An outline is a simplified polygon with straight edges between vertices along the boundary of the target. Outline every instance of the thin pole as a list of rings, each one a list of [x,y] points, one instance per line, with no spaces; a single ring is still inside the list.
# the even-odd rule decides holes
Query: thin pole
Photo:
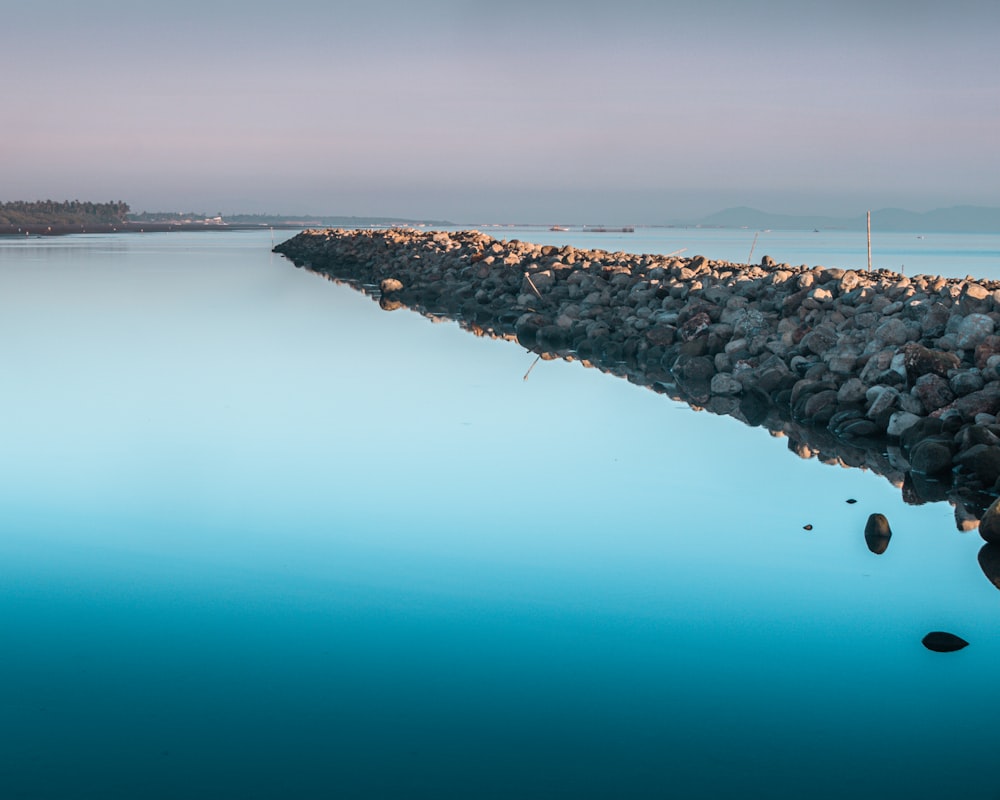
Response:
[[[872,269],[871,242],[871,215],[870,210],[867,213],[867,244],[868,266],[869,273]]]
[[[751,263],[753,254],[757,242],[758,234],[759,236],[759,231],[755,233],[754,237],[748,258],[747,262],[748,266]]]

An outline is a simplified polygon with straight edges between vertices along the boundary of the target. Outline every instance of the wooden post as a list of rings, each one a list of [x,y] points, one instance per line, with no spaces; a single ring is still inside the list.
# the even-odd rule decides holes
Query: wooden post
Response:
[[[759,231],[755,233],[754,238],[751,246],[749,256],[748,254],[747,264],[750,265],[752,260],[753,253],[758,239]]]
[[[867,213],[867,244],[868,266],[869,273],[872,269],[871,242],[871,215],[870,210]]]

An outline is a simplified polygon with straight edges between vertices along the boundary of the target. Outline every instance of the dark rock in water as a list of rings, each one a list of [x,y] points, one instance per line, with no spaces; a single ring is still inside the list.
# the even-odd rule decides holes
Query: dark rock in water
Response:
[[[997,498],[986,510],[980,521],[979,530],[981,537],[986,541],[1000,545],[1000,498]]]
[[[754,426],[762,425],[766,419],[771,406],[769,399],[765,393],[757,388],[744,392],[739,401],[739,409],[748,424]]]
[[[813,530],[813,525],[809,524],[807,524],[803,526],[803,530],[809,531]]]
[[[870,515],[865,528],[864,535],[866,543],[870,551],[877,555],[883,554],[887,549],[892,535],[890,527],[887,519],[884,515],[876,513]]]
[[[984,574],[994,586],[1000,589],[1000,544],[992,543],[988,543],[983,545],[979,552],[978,557],[979,564]]]
[[[952,470],[952,455],[951,448],[943,442],[930,439],[925,439],[917,444],[913,449],[910,456],[910,463],[913,471],[927,475],[937,475]]]
[[[951,633],[938,631],[934,631],[927,634],[922,640],[923,645],[928,649],[937,652],[954,652],[962,649],[968,646],[969,642]]]
[[[853,498],[851,498],[846,500],[846,503],[850,504],[854,504],[857,503],[857,500]]]
[[[986,486],[992,486],[1000,475],[1000,446],[977,444],[962,452],[956,460],[958,464],[973,473]]]
[[[914,471],[906,474],[904,478],[903,493],[906,502],[913,504],[944,501],[948,498],[948,492],[951,485],[951,473],[945,473],[937,478],[933,478]]]

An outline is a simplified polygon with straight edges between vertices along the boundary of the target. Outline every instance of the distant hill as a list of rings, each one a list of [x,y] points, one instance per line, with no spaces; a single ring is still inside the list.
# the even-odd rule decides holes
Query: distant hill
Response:
[[[1000,208],[976,206],[957,206],[920,213],[894,208],[875,210],[871,212],[873,227],[881,231],[912,232],[1000,233]],[[866,214],[861,214],[855,217],[840,217],[774,214],[747,207],[737,207],[724,210],[703,219],[698,224],[710,227],[793,230],[832,229],[855,230],[864,229],[866,225]]]

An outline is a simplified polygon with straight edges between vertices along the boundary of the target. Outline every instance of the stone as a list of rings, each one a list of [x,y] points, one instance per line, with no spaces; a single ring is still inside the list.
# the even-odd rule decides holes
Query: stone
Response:
[[[874,419],[889,411],[895,406],[899,396],[899,391],[893,387],[885,386],[875,386],[868,390],[866,394],[866,400],[870,403],[866,414],[869,418]]]
[[[903,321],[898,318],[894,317],[888,319],[876,328],[872,335],[874,339],[886,346],[897,346],[902,345],[908,341],[909,337],[909,330]]]
[[[890,416],[886,432],[887,436],[898,438],[904,432],[919,421],[920,417],[914,414],[903,411],[897,411]]]
[[[954,400],[954,395],[947,380],[934,373],[928,373],[918,378],[914,385],[912,393],[920,402],[925,412],[929,413],[947,406]]]
[[[984,486],[992,487],[1000,476],[1000,446],[985,444],[976,444],[961,452],[955,458],[956,463],[976,476]]]
[[[962,363],[954,353],[944,353],[939,350],[932,350],[912,341],[903,348],[903,363],[906,370],[907,379],[912,383],[922,375],[933,373],[942,377],[947,377],[950,371],[959,367]]]
[[[679,337],[683,341],[688,342],[700,337],[706,332],[711,324],[711,319],[707,313],[703,311],[693,315],[684,322],[678,330]]]
[[[1000,544],[989,542],[982,546],[978,554],[978,561],[984,574],[987,578],[996,588],[1000,589]]]
[[[957,345],[963,349],[973,349],[994,333],[995,326],[992,318],[985,314],[973,313],[962,319],[955,332],[957,336]]]
[[[1000,409],[1000,382],[992,382],[985,385],[983,389],[958,398],[948,406],[932,413],[939,416],[947,410],[952,409],[959,413],[961,418],[971,421],[979,414],[996,414]]]
[[[980,520],[979,531],[981,537],[987,542],[998,545],[998,549],[1000,549],[1000,498],[997,498],[986,510]]]
[[[848,378],[842,385],[838,391],[838,403],[846,405],[846,404],[861,403],[866,401],[866,395],[869,387],[864,384],[859,378]]]
[[[936,652],[954,652],[962,649],[968,646],[969,642],[956,635],[947,632],[937,631],[932,631],[923,637],[922,644],[929,650]]]
[[[720,373],[713,376],[710,382],[710,390],[713,395],[717,395],[730,396],[739,394],[743,388],[741,383],[730,375]]]
[[[918,443],[911,451],[909,459],[913,471],[929,476],[939,475],[950,471],[952,467],[952,451],[947,445],[940,441],[931,439],[926,439]]]
[[[715,368],[711,360],[703,356],[686,356],[682,355],[675,364],[673,370],[678,376],[687,381],[695,382],[702,381],[708,383],[715,374]]]
[[[871,552],[877,555],[881,555],[887,550],[892,534],[888,519],[882,514],[878,513],[874,513],[869,516],[864,531],[864,536],[866,544]]]
[[[810,352],[820,356],[837,345],[838,339],[836,331],[829,327],[820,326],[804,336],[801,341],[801,346]]]
[[[990,357],[995,355],[1000,354],[1000,336],[993,335],[987,337],[976,346],[974,353],[974,366],[981,370],[985,368]]]
[[[395,278],[385,278],[380,283],[380,290],[383,295],[402,291],[403,287],[402,282]]]
[[[833,389],[827,389],[810,395],[804,406],[803,418],[811,421],[815,424],[826,424],[837,410],[837,391]]]
[[[877,436],[883,432],[883,428],[875,421],[863,418],[859,418],[845,423],[839,429],[838,434],[847,438],[864,438]]]
[[[963,370],[953,374],[949,381],[949,386],[955,396],[964,396],[980,390],[984,387],[985,381],[979,371]]]

